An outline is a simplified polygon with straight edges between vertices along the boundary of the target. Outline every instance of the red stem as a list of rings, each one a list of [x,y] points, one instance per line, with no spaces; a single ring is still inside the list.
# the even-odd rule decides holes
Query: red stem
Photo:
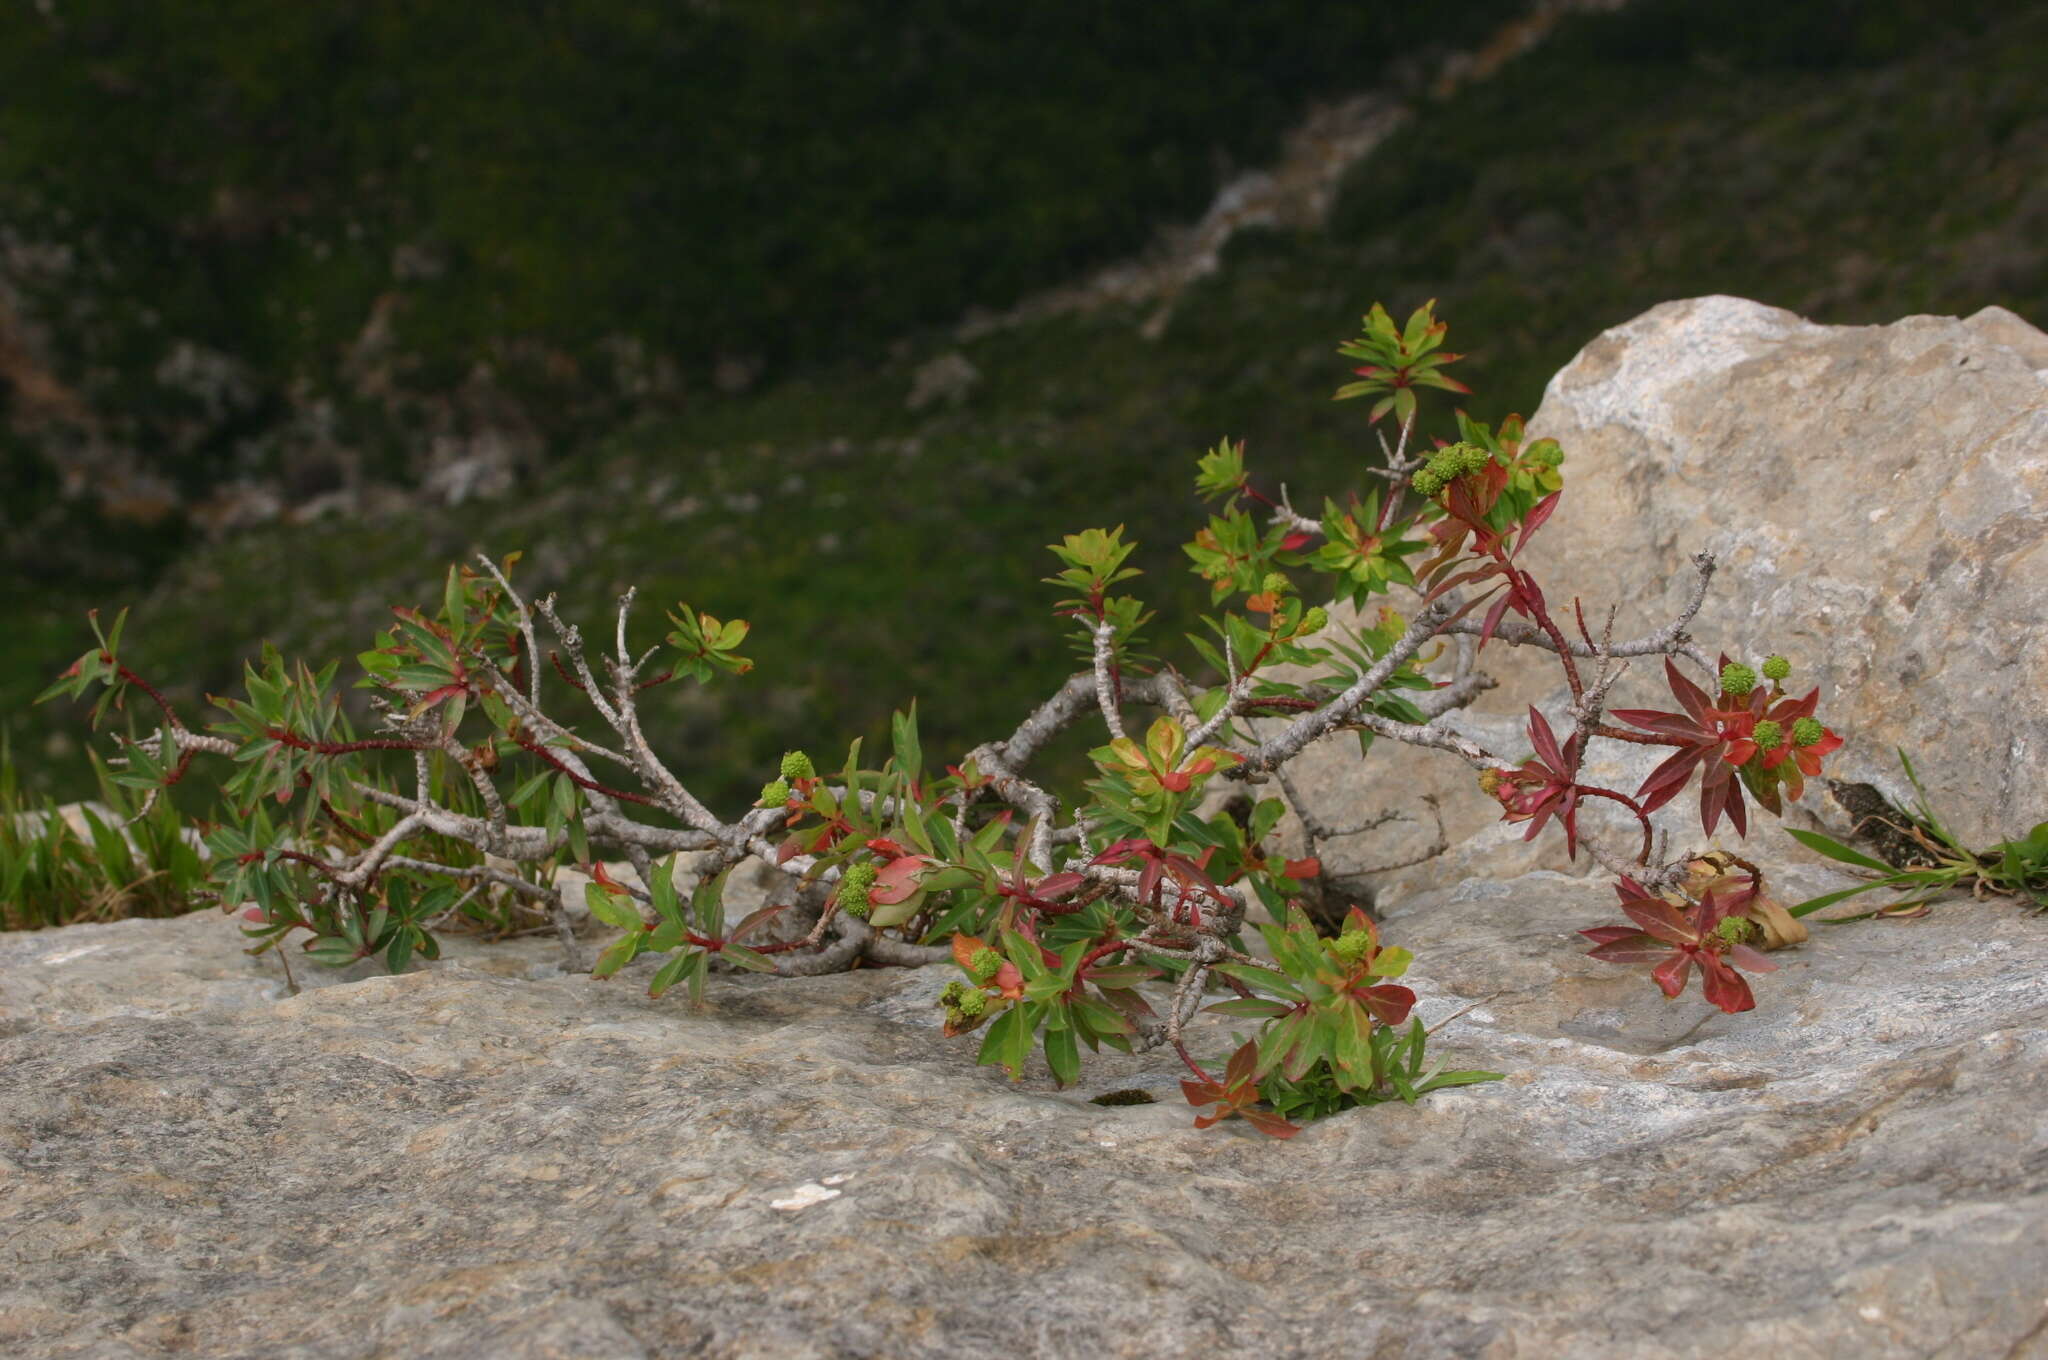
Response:
[[[1578,794],[1603,797],[1619,802],[1629,809],[1637,818],[1642,827],[1643,835],[1643,847],[1638,858],[1638,864],[1647,864],[1653,847],[1652,826],[1646,814],[1634,799],[1617,791],[1597,786],[1575,785]]]
[[[266,728],[263,735],[289,748],[303,750],[320,755],[337,755],[369,750],[395,750],[416,751],[430,749],[425,743],[393,738],[360,740],[349,742],[320,742],[309,739],[287,729]]]
[[[579,788],[618,800],[658,808],[663,806],[652,797],[610,787],[577,774],[544,747],[523,733],[517,733],[513,738],[521,747],[567,777]]]
[[[174,729],[181,732],[188,730],[166,697],[152,685],[127,667],[116,663],[119,678],[141,689],[159,706]],[[102,652],[102,660],[112,664],[114,657]]]
[[[347,822],[340,814],[327,797],[322,796],[320,803],[327,816],[338,828],[351,837],[367,843],[373,840],[372,836]]]
[[[1128,939],[1108,942],[1083,957],[1077,969],[1076,975],[1078,979],[1084,976],[1087,969],[1102,958],[1114,953],[1122,952],[1133,947],[1134,942]]]
[[[1687,746],[1693,744],[1681,738],[1640,733],[1614,727],[1604,724],[1598,724],[1591,729],[1592,733],[1610,739],[1646,745]]]

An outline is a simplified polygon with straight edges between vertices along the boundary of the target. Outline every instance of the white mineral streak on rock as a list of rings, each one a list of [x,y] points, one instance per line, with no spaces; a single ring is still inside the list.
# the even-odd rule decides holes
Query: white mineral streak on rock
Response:
[[[807,1182],[796,1187],[787,1196],[771,1201],[771,1208],[782,1211],[797,1211],[838,1198],[844,1192],[813,1182]]]

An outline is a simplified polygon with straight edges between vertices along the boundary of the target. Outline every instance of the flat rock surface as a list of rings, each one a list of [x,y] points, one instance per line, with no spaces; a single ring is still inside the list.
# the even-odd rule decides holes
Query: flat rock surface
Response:
[[[0,1353],[27,1358],[142,1357],[1173,1355],[1591,1357],[2048,1356],[2048,923],[2000,902],[1957,901],[1924,920],[1828,926],[1758,982],[1759,1010],[1728,1017],[1691,994],[1667,1004],[1641,972],[1586,960],[1574,928],[1618,918],[1596,884],[1542,871],[1422,896],[1389,914],[1388,938],[1418,951],[1417,990],[1445,1058],[1508,1073],[1505,1081],[1333,1116],[1283,1144],[1232,1126],[1197,1132],[1163,1056],[1091,1058],[1076,1091],[1056,1092],[1040,1066],[1015,1085],[937,1032],[933,999],[949,970],[870,970],[820,979],[714,978],[704,1008],[644,995],[646,960],[608,984],[558,973],[546,941],[456,945],[442,963],[399,977],[301,972],[300,995],[216,913],[0,937]],[[1159,1103],[1104,1108],[1088,1097],[1135,1086]],[[1219,1055],[1229,1037],[1207,1020],[1194,1049]]]

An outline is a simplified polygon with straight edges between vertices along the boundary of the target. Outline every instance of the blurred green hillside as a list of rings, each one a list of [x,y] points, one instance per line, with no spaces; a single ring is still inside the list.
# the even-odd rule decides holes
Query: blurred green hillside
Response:
[[[77,589],[68,578],[9,595],[0,706],[29,780],[76,791],[90,775],[46,735],[77,728],[73,716],[20,708],[82,645],[81,606],[136,601],[129,661],[188,699],[225,688],[263,639],[325,659],[363,647],[388,603],[430,600],[448,559],[526,548],[525,579],[595,625],[618,590],[639,583],[646,641],[674,599],[754,621],[753,676],[650,706],[657,742],[721,798],[750,794],[786,744],[831,752],[916,695],[933,754],[1001,733],[1071,667],[1050,612],[1048,541],[1085,526],[1124,523],[1146,545],[1140,589],[1163,613],[1150,635],[1170,645],[1200,602],[1177,548],[1197,524],[1192,458],[1222,435],[1245,438],[1263,481],[1287,481],[1300,501],[1357,487],[1368,441],[1359,410],[1328,401],[1345,371],[1332,352],[1375,298],[1400,311],[1437,296],[1481,419],[1534,408],[1546,378],[1597,332],[1670,297],[1736,292],[1839,324],[2003,304],[2040,323],[2048,302],[2048,6],[1814,3],[1765,12],[1716,0],[1643,0],[1615,15],[1578,17],[1492,80],[1435,103],[1351,173],[1327,230],[1242,235],[1217,273],[1183,295],[1159,340],[1138,335],[1148,310],[1114,306],[958,341],[931,323],[975,304],[995,305],[1142,238],[1147,224],[1195,214],[1214,179],[1205,161],[1145,170],[1128,150],[1076,156],[1075,182],[1098,185],[1095,208],[1048,203],[1035,247],[1003,246],[1000,227],[980,254],[941,251],[942,202],[853,212],[849,238],[901,261],[886,303],[821,285],[779,294],[758,279],[826,265],[748,242],[731,261],[636,265],[569,207],[540,234],[589,247],[588,272],[559,277],[535,256],[536,293],[510,287],[488,262],[447,270],[446,325],[506,325],[489,300],[588,317],[590,336],[623,319],[713,309],[734,328],[703,345],[759,345],[775,365],[751,392],[577,424],[520,492],[502,501],[253,530],[182,550],[152,587]],[[956,350],[984,376],[959,405],[904,406],[919,364]],[[261,251],[246,308],[320,293]],[[503,129],[505,164],[531,164],[539,122]],[[1299,107],[1291,101],[1244,123],[1246,155]],[[508,204],[545,219],[508,169]],[[361,317],[337,307],[329,346]],[[511,119],[522,87],[508,82],[498,111]],[[826,41],[798,24],[776,40]],[[963,203],[982,181],[962,162]],[[1133,176],[1127,201],[1099,187]],[[914,250],[870,224],[896,222]]]
[[[48,365],[91,414],[67,434],[81,446],[118,444],[138,465],[118,546],[95,557],[29,542],[23,527],[58,496],[29,446],[63,446],[67,430],[13,432],[0,537],[13,569],[37,580],[148,571],[184,542],[180,515],[136,531],[158,500],[202,501],[221,482],[266,476],[299,501],[352,479],[416,480],[424,429],[460,437],[489,424],[518,429],[526,473],[630,415],[718,400],[712,376],[723,364],[731,384],[879,348],[910,329],[1014,298],[1141,245],[1157,223],[1200,212],[1227,167],[1263,161],[1310,98],[1382,82],[1392,68],[1477,39],[1525,2],[1252,5],[1206,0],[1151,7],[1058,0],[1018,8],[934,0],[764,0],[730,5],[587,0],[477,6],[444,0],[207,1],[67,0],[0,7],[0,277],[41,324]],[[85,446],[72,461],[106,476]]]

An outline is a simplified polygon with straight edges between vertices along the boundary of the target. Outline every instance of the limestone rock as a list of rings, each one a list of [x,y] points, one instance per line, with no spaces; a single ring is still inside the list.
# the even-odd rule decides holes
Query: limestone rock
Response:
[[[872,969],[821,979],[714,978],[705,1010],[645,997],[646,961],[609,983],[558,975],[547,940],[452,946],[448,961],[398,977],[323,974],[296,997],[216,913],[0,937],[0,1351],[29,1360],[162,1355],[720,1357],[1265,1353],[1300,1356],[2037,1356],[2048,1266],[2048,932],[2005,904],[1958,902],[1919,922],[1830,926],[1759,981],[1760,1009],[1728,1017],[1691,995],[1667,1004],[1636,971],[1589,961],[1573,929],[1603,919],[1580,880],[1541,873],[1469,885],[1393,909],[1389,937],[1418,951],[1417,987],[1445,1058],[1508,1073],[1506,1081],[1338,1115],[1281,1144],[1230,1127],[1198,1132],[1161,1056],[1088,1058],[1079,1089],[1057,1093],[1039,1066],[1014,1085],[935,1028],[942,970]],[[1205,1058],[1228,1048],[1227,1022],[1205,1019],[1192,1045]],[[1104,1108],[1088,1098],[1121,1087],[1155,1092],[1159,1103]]]
[[[1712,551],[1720,565],[1693,632],[1703,647],[1756,661],[1775,650],[1793,661],[1795,693],[1820,685],[1823,717],[1848,741],[1829,761],[1829,774],[1910,800],[1894,748],[1912,756],[1936,808],[1970,844],[1994,844],[2048,817],[2048,336],[1995,306],[1966,319],[1914,316],[1888,326],[1824,327],[1752,301],[1710,297],[1665,304],[1599,337],[1553,379],[1530,431],[1565,446],[1566,495],[1522,558],[1561,609],[1579,592],[1594,626],[1617,604],[1616,638],[1650,632],[1676,615],[1692,584],[1691,555]],[[1482,875],[1568,867],[1554,833],[1525,848],[1457,759],[1380,744],[1363,770],[1354,747],[1333,738],[1304,760],[1296,781],[1338,823],[1430,792],[1440,798],[1452,853],[1369,881],[1387,901]],[[1527,756],[1526,705],[1539,704],[1562,734],[1566,693],[1548,654],[1491,646],[1482,663],[1502,684],[1451,725],[1514,762]],[[1325,860],[1339,875],[1418,854],[1435,838],[1426,820],[1339,842]],[[1639,660],[1614,692],[1617,706],[1671,707],[1659,662]],[[1592,771],[1631,793],[1657,754],[1598,744]],[[1792,821],[1846,832],[1851,819],[1814,790]],[[1770,855],[1802,853],[1765,816],[1747,844]],[[1705,844],[1685,798],[1662,814],[1677,836]],[[1626,816],[1601,821],[1625,834]]]

